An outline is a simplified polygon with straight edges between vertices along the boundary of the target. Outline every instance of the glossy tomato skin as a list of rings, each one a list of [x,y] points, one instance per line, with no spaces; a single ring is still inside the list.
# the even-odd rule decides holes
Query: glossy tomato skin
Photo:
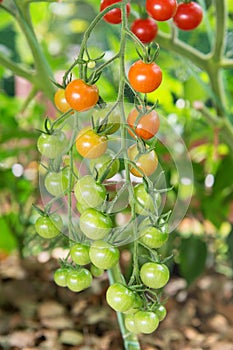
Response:
[[[155,312],[148,311],[138,311],[134,316],[135,327],[140,333],[149,334],[155,331],[157,328],[159,324],[159,319]]]
[[[96,158],[90,161],[90,169],[93,174],[95,175],[96,170],[98,174],[98,179],[100,179],[105,173],[106,172],[107,173],[105,178],[103,179],[108,179],[112,177],[117,173],[118,173],[120,167],[120,163],[119,159],[115,159],[113,162],[113,160],[115,157],[115,153],[110,150],[107,150],[105,154],[98,158]]]
[[[62,229],[63,225],[62,219],[61,219],[60,215],[54,213],[47,216],[42,216],[37,219],[35,223],[35,229],[38,234],[42,237],[48,239],[54,238],[55,237],[59,235]]]
[[[78,243],[76,243],[76,244],[72,246],[70,251],[70,255],[73,261],[74,262],[79,265],[85,265],[90,263],[89,250],[89,246]]]
[[[134,192],[135,206],[135,210],[137,214],[147,216],[148,214],[148,212],[152,212],[154,210],[154,206],[152,197],[150,195],[146,190],[144,184],[142,183],[143,184],[139,184],[134,187]]]
[[[158,21],[164,21],[168,20],[174,16],[176,12],[177,6],[177,1],[175,0],[147,0],[146,3],[146,10],[149,15],[153,18]]]
[[[67,286],[70,290],[74,292],[78,292],[90,287],[90,286],[92,282],[92,276],[88,269],[82,268],[78,269],[80,270],[71,270],[68,272],[67,279]]]
[[[163,321],[165,319],[167,312],[165,307],[161,304],[162,305],[160,305],[155,309],[155,313],[156,313],[159,319],[159,321]]]
[[[139,18],[134,21],[131,26],[131,30],[138,38],[142,43],[146,44],[151,42],[156,38],[158,30],[158,26],[156,22],[152,19],[151,18],[147,18],[143,19],[144,18]]]
[[[150,220],[145,219],[144,222],[141,223],[139,227],[139,238],[140,242],[141,242],[147,246],[152,249],[157,249],[164,245],[168,238],[168,234],[165,229],[160,229],[152,225],[149,221]]]
[[[158,289],[163,287],[167,284],[170,275],[169,270],[166,265],[158,263],[150,262],[143,264],[140,270],[140,277],[143,283],[150,288]]]
[[[68,168],[64,168],[62,171],[58,172],[50,172],[46,175],[44,184],[47,191],[52,195],[56,197],[60,197],[64,195],[65,191],[67,191],[69,184],[69,172]]]
[[[130,68],[128,74],[129,83],[135,91],[143,93],[148,93],[152,92],[157,89],[160,85],[162,81],[162,72],[159,66],[155,63],[154,62],[150,63],[146,63],[140,60],[137,60]]]
[[[95,208],[101,205],[104,201],[107,193],[105,187],[102,185],[97,183],[91,175],[85,175],[78,180],[74,187],[74,193],[76,198],[79,202],[81,206],[88,208]]]
[[[90,239],[94,240],[98,240],[102,239],[108,234],[109,234],[112,228],[112,222],[110,216],[106,215],[103,213],[93,208],[88,208],[81,214],[79,224],[80,224],[80,228],[85,235]]]
[[[153,137],[158,131],[160,126],[160,122],[159,117],[156,111],[154,110],[153,110],[147,114],[143,114],[138,121],[137,119],[139,116],[140,112],[135,108],[133,109],[132,109],[128,116],[127,121],[128,125],[133,129],[137,136],[145,140],[147,140]],[[134,133],[128,129],[129,134],[135,138],[135,137]]]
[[[91,244],[90,249],[90,253],[89,251],[91,261],[94,265],[101,269],[108,269],[112,267],[118,262],[120,255],[119,250],[115,247],[104,241],[98,240],[100,241],[95,241]]]
[[[90,85],[86,83],[81,79],[75,79],[72,81],[66,86],[65,91],[65,97],[70,107],[77,111],[82,112],[80,111],[85,111],[95,106],[99,99],[99,93],[98,89],[96,85]]]
[[[139,177],[143,177],[143,175],[149,176],[153,174],[157,168],[158,164],[158,159],[155,151],[153,150],[147,153],[138,156],[139,153],[136,144],[133,145],[128,148],[128,156],[131,161],[134,162],[141,171],[141,172],[136,168],[132,165],[130,165],[130,171],[134,176]]]
[[[67,140],[65,134],[61,131],[55,131],[55,132],[51,134],[47,134],[43,133],[39,136],[37,143],[37,147],[40,153],[44,156],[50,159],[54,159],[62,155],[64,152],[67,145]]]
[[[71,107],[68,103],[65,97],[65,90],[63,89],[58,89],[55,94],[54,97],[54,102],[57,109],[63,113],[68,112],[71,108]]]
[[[125,326],[128,331],[134,334],[139,334],[140,332],[137,328],[135,322],[135,315],[133,314],[129,314],[125,316]]]
[[[203,16],[203,11],[201,7],[198,3],[192,1],[188,3],[180,3],[178,6],[177,11],[173,19],[174,22],[177,27],[182,30],[189,31],[187,30],[192,30],[198,27],[202,20]]]
[[[62,287],[66,287],[67,285],[67,277],[69,270],[70,269],[64,268],[60,268],[56,270],[54,274],[54,281],[58,286]]]
[[[122,19],[121,10],[120,8],[116,8],[111,10],[106,14],[105,13],[104,20],[107,22],[113,24],[117,24],[121,23]],[[102,11],[107,7],[116,3],[121,2],[123,1],[121,0],[101,0],[100,9],[100,11]],[[129,16],[130,12],[130,6],[129,2],[126,6],[127,16]]]
[[[90,127],[86,127],[79,132],[76,139],[76,148],[80,155],[85,158],[92,159],[97,158],[104,154],[106,152],[107,148],[107,137],[103,135],[101,136],[94,132]]]
[[[135,299],[134,293],[124,285],[120,283],[113,283],[108,289],[106,295],[106,299],[108,304],[116,311],[121,312],[125,312],[129,310],[134,305]]]

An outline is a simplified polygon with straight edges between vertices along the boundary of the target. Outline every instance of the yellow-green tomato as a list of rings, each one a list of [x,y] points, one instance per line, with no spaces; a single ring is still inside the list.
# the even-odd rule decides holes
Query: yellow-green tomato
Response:
[[[128,314],[125,318],[125,326],[128,331],[135,334],[139,334],[140,332],[137,328],[135,322],[135,318],[133,314]]]
[[[159,321],[163,321],[166,316],[167,312],[165,307],[163,305],[159,305],[155,310],[155,312],[157,315],[159,319]]]
[[[92,276],[89,270],[88,270],[84,268],[80,268],[79,270],[70,270],[67,275],[67,286],[70,290],[74,292],[78,292],[90,287],[90,286],[92,282]]]
[[[168,234],[166,230],[162,230],[152,225],[148,219],[146,219],[140,224],[139,229],[139,238],[140,242],[141,242],[150,248],[155,249],[159,248],[166,242],[168,238]]]
[[[106,299],[108,304],[116,311],[121,312],[125,312],[129,310],[133,305],[135,301],[135,296],[133,292],[128,288],[124,285],[120,283],[113,283],[108,289],[106,295]]]
[[[102,178],[104,176],[103,180],[108,179],[112,177],[117,173],[118,173],[120,167],[120,163],[119,159],[114,159],[116,155],[115,154],[115,153],[110,150],[107,150],[105,154],[98,158],[92,159],[90,162],[90,170],[94,176],[96,171],[98,175],[98,179]]]
[[[101,269],[108,269],[113,267],[119,260],[120,254],[118,248],[117,248],[106,242],[101,240],[97,240],[99,241],[95,241],[91,244],[89,253],[91,261],[94,265]]]
[[[62,171],[58,172],[50,172],[46,175],[45,180],[45,187],[48,192],[55,197],[60,197],[64,195],[65,191],[69,190],[68,189],[69,183],[69,168],[64,168]]]
[[[152,262],[148,262],[148,263],[143,264],[140,270],[140,277],[142,281],[146,286],[154,289],[158,289],[164,287],[167,283],[169,279],[170,275],[168,267],[164,264],[156,263]]]
[[[42,216],[37,219],[35,223],[35,229],[36,231],[41,237],[49,239],[53,238],[59,235],[62,230],[63,224],[62,220],[59,214],[54,213],[47,216]]]
[[[76,244],[72,246],[70,251],[70,255],[73,261],[74,262],[79,265],[85,265],[90,263],[89,250],[89,246],[78,243],[76,243]]]
[[[95,208],[99,206],[104,202],[106,195],[106,190],[104,186],[100,184],[97,183],[91,175],[88,175],[81,177],[77,182],[74,188],[74,193],[76,198],[80,204],[81,205],[87,208]]]
[[[79,224],[80,224],[80,228],[85,235],[90,239],[95,240],[99,240],[103,238],[108,234],[109,234],[112,228],[112,222],[111,217],[93,208],[88,208],[90,209],[87,209],[81,214]]]
[[[147,311],[138,311],[134,316],[134,320],[136,328],[140,333],[149,334],[154,332],[157,328],[159,324],[159,319],[155,312]]]

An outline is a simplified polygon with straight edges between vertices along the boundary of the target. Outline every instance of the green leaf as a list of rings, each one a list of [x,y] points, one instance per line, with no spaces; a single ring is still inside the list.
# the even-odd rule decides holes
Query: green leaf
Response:
[[[0,240],[0,251],[6,252],[10,252],[16,249],[17,247],[17,242],[12,233],[4,217],[0,217],[0,225],[1,229]]]
[[[180,249],[180,260],[179,269],[181,276],[185,278],[190,285],[195,279],[199,277],[202,272],[204,271],[206,262],[207,254],[207,248],[206,244],[203,240],[198,237],[192,235],[192,236],[187,239],[182,239]]]

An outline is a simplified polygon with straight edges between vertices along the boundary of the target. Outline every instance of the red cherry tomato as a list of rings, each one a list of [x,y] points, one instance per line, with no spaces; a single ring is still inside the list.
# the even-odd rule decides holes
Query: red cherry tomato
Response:
[[[132,23],[131,28],[131,30],[139,39],[144,44],[152,42],[155,38],[157,34],[158,30],[158,26],[156,22],[154,20],[150,18],[143,19],[139,18],[141,19],[137,19]]]
[[[71,109],[71,107],[68,103],[65,97],[65,90],[63,89],[58,89],[55,94],[54,97],[54,101],[56,108],[60,111],[64,113]]]
[[[121,14],[121,10],[120,8],[116,8],[111,10],[104,16],[104,20],[109,23],[113,24],[117,24],[121,23],[122,18]],[[106,8],[111,5],[123,1],[121,0],[102,0],[100,6],[100,11],[102,11]],[[129,2],[126,6],[127,16],[129,16],[130,12],[130,6]]]
[[[177,8],[177,1],[175,0],[147,0],[146,3],[146,9],[149,15],[153,18],[158,21],[164,21],[168,20],[174,16]]]
[[[94,85],[89,85],[86,83],[81,79],[76,79],[72,81],[66,86],[65,93],[65,97],[67,101],[71,108],[78,111],[84,111],[89,109],[96,105],[97,101],[98,103],[99,95],[98,88]]]
[[[130,67],[128,75],[129,82],[131,86],[132,86],[134,90],[143,93],[148,93],[152,92],[158,88],[162,81],[162,72],[159,66],[153,62],[151,63],[144,63],[143,61],[139,60],[138,60]]]
[[[133,129],[137,136],[143,138],[141,139],[147,140],[151,138],[158,132],[160,124],[160,121],[158,115],[154,109],[150,113],[142,115],[139,120],[137,119],[139,115],[139,111],[135,108],[133,109],[132,109],[128,116],[127,121],[127,122],[132,129]],[[132,131],[128,130],[131,136],[135,137],[135,136]]]
[[[179,29],[184,30],[192,30],[196,28],[201,23],[203,16],[203,11],[201,7],[198,3],[192,1],[188,3],[180,3],[178,6],[177,11],[173,19],[175,24]]]

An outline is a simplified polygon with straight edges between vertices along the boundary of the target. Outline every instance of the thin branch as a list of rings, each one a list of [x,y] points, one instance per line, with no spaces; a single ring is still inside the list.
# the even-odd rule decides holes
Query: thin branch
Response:
[[[215,0],[215,6],[216,12],[215,10],[216,18],[215,41],[215,45],[213,49],[213,57],[216,62],[222,61],[221,60],[224,54],[226,41],[226,37],[227,27],[226,29],[227,23],[227,5],[226,0]]]
[[[20,76],[26,79],[31,82],[34,82],[34,72],[32,71],[27,70],[21,67],[21,66],[10,59],[6,57],[1,53],[0,54],[0,65],[10,70],[16,75]]]

